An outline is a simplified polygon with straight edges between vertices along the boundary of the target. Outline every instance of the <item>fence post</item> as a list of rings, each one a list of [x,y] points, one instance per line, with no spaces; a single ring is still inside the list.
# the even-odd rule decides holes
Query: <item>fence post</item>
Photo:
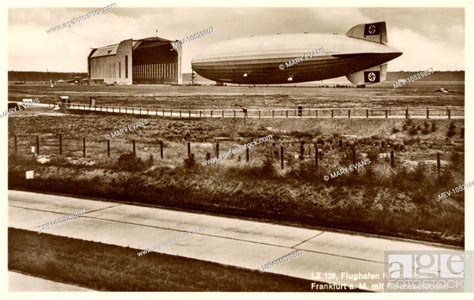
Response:
[[[160,141],[160,156],[162,160],[164,156],[163,153],[163,141]]]
[[[351,114],[350,109],[348,111],[348,118],[350,118]]]
[[[392,169],[394,166],[395,168],[395,162],[394,153],[393,149],[390,153],[390,159]]]
[[[191,145],[189,141],[187,146],[189,147],[187,147],[188,153],[188,158],[192,157],[191,156]]]
[[[429,119],[429,108],[427,108],[426,113],[426,118]]]
[[[335,110],[331,109],[331,118],[335,117],[334,116],[334,111]]]
[[[370,110],[366,109],[366,118],[369,118],[369,111]]]
[[[284,148],[285,147],[281,146],[280,152],[281,166],[282,171],[284,168]]]
[[[217,159],[219,156],[219,144],[217,141],[216,145],[216,149],[215,150]]]
[[[447,110],[448,114],[448,119],[451,119],[451,110],[449,109]]]
[[[437,153],[437,170],[439,174],[441,167],[440,157],[440,153]]]
[[[40,155],[40,149],[39,140],[39,136],[36,136],[36,143],[37,155]]]
[[[132,140],[133,152],[134,157],[136,154],[136,144],[135,140]]]
[[[288,119],[288,110],[286,110],[286,116]]]
[[[385,118],[388,118],[388,111],[386,108],[385,113]]]
[[[188,114],[189,119],[191,116],[191,111],[189,109]]]
[[[111,140],[107,139],[107,156],[110,157],[110,141]]]
[[[59,154],[62,155],[62,134],[59,134]]]
[[[259,109],[258,114],[260,120],[261,117],[261,113]]]
[[[84,136],[83,141],[83,157],[86,157],[86,139]]]
[[[170,109],[170,117],[172,117],[172,109]]]
[[[17,154],[18,150],[17,136],[15,134],[14,136],[14,153]]]
[[[407,107],[406,109],[405,116],[407,120],[409,117],[409,112]]]
[[[249,162],[249,149],[250,148],[246,147],[246,162]]]
[[[201,119],[201,111],[199,111],[199,116]]]
[[[274,118],[274,110],[272,110],[272,118]]]

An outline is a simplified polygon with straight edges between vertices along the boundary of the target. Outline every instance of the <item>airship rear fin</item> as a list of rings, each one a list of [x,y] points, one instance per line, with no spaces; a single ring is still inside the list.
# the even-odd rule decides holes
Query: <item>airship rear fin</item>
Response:
[[[377,22],[375,23],[360,24],[353,27],[346,33],[346,36],[367,40],[383,44],[388,42],[387,35],[386,26],[386,22]]]
[[[354,73],[350,74],[346,76],[349,81],[354,84],[358,85],[367,84],[371,84],[380,82],[386,80],[387,68],[387,63],[372,67],[371,68]]]

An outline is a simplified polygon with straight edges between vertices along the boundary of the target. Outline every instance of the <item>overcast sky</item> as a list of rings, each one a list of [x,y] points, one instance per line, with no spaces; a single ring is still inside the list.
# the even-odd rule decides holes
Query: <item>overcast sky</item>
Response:
[[[190,72],[191,67],[190,61],[195,53],[209,44],[228,39],[253,35],[280,33],[344,33],[356,24],[383,21],[387,21],[388,40],[390,45],[405,53],[389,63],[388,71],[411,71],[422,70],[433,67],[434,70],[464,70],[464,23],[465,17],[463,8],[273,8],[122,8],[118,5],[107,13],[94,16],[59,31],[48,34],[45,31],[97,8],[15,8],[9,9],[8,49],[9,53],[9,70],[32,71],[87,72],[87,57],[91,48],[114,44],[129,38],[139,39],[144,37],[157,36],[169,39],[181,39],[189,35],[210,27],[215,27],[213,33],[184,45],[183,72]]]

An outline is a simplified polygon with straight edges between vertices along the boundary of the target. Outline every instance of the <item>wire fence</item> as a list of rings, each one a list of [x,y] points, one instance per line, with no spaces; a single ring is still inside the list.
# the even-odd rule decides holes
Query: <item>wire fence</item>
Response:
[[[102,106],[75,104],[63,104],[66,109],[73,111],[87,111],[111,113],[124,114],[182,118],[250,118],[254,119],[267,118],[321,118],[325,119],[336,118],[373,118],[398,119],[403,118],[407,119],[411,118],[424,119],[464,119],[464,109],[457,107],[405,108],[398,107],[384,108],[307,108],[302,107],[295,109],[221,109],[180,109],[164,108],[160,109],[154,108],[111,106]],[[50,107],[55,105],[49,103]]]
[[[131,153],[135,156],[146,158],[150,155],[164,162],[174,162],[189,159],[200,162],[216,157],[245,144],[249,139],[239,144],[235,141],[227,140],[204,142],[172,142],[163,140],[143,141],[116,139],[99,139],[95,137],[69,137],[65,138],[63,134],[51,134],[38,135],[10,135],[9,140],[9,155],[15,155],[40,157],[38,156],[99,159],[119,158],[122,154]],[[335,164],[343,157],[348,161],[357,161],[362,153],[366,155],[375,149],[381,159],[392,167],[399,165],[402,154],[407,159],[410,155],[401,144],[387,144],[373,141],[369,139],[360,141],[356,144],[343,140],[325,139],[320,138],[316,140],[280,140],[263,143],[253,148],[247,148],[237,154],[233,154],[222,160],[250,163],[252,160],[260,162],[269,158],[279,163],[281,169],[295,162],[311,162],[317,167],[323,159],[331,165]],[[444,155],[434,150],[411,158],[425,163],[430,161],[439,172],[443,164],[441,159]]]

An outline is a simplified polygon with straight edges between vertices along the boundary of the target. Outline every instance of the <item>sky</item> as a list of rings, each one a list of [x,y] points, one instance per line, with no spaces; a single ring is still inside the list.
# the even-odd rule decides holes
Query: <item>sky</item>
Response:
[[[229,7],[217,8],[136,8],[122,7],[119,4],[106,13],[96,15],[59,31],[47,34],[45,30],[101,7],[77,8],[10,8],[8,16],[8,70],[20,71],[87,72],[87,57],[91,49],[120,42],[129,38],[137,39],[156,36],[172,40],[177,40],[210,27],[214,28],[213,33],[184,44],[183,62],[183,72],[191,72],[191,58],[208,45],[221,41],[245,36],[281,33],[334,33],[345,34],[353,25],[382,21],[387,22],[388,44],[402,51],[403,55],[388,63],[388,71],[417,71],[432,68],[437,71],[447,71],[464,70],[465,16],[463,8],[307,8],[233,8]]]

